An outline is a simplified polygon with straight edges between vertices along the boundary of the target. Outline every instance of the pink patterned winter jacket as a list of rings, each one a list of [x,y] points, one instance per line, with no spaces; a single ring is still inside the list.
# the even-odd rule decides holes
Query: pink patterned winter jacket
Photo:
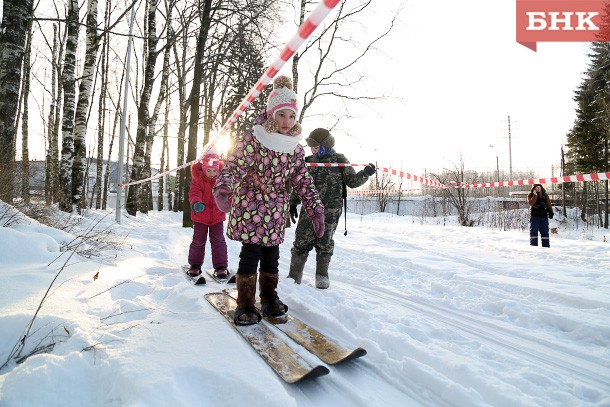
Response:
[[[289,212],[289,193],[287,189],[287,181],[291,184],[294,191],[298,194],[305,209],[311,218],[318,213],[324,213],[324,208],[304,161],[304,149],[298,142],[299,138],[295,139],[294,147],[283,148],[284,152],[265,147],[264,142],[269,145],[269,140],[283,135],[277,133],[267,134],[262,126],[255,126],[252,132],[245,134],[229,154],[213,188],[226,185],[232,192],[232,203],[227,228],[227,236],[233,240],[265,246],[275,246],[283,243],[286,217]],[[261,123],[267,116],[257,118],[257,123]],[[266,140],[260,141],[261,131]]]

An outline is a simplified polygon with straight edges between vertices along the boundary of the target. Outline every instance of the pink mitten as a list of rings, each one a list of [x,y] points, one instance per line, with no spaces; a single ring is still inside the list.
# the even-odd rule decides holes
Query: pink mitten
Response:
[[[230,201],[231,192],[228,187],[224,186],[220,186],[213,190],[213,194],[218,208],[225,213],[230,211],[231,206]]]
[[[321,238],[324,235],[325,231],[325,217],[323,213],[317,213],[319,214],[315,214],[312,218],[312,220],[314,231],[314,232],[317,238]]]

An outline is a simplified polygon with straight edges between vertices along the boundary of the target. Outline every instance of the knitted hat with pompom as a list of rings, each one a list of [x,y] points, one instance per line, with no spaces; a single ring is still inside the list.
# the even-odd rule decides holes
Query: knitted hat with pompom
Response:
[[[295,114],[298,114],[297,94],[292,89],[293,87],[291,78],[282,75],[275,79],[273,85],[273,90],[269,96],[267,104],[267,113],[269,118],[275,118],[275,113],[280,110],[285,109],[291,109]]]
[[[286,76],[282,75],[274,79],[273,88],[274,88],[269,96],[266,109],[267,115],[267,119],[263,126],[269,133],[277,132],[278,128],[277,122],[275,119],[275,115],[279,110],[288,109],[292,111],[297,115],[299,110],[297,96],[293,89],[292,79]],[[297,121],[293,127],[289,132],[289,135],[295,136],[301,134],[301,126]]]
[[[202,170],[204,171],[209,168],[212,168],[218,171],[220,167],[220,157],[218,153],[218,150],[214,145],[200,160],[202,166]]]

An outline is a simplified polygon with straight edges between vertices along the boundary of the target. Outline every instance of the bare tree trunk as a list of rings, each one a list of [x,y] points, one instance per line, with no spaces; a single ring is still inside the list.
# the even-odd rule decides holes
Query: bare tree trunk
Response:
[[[14,153],[16,116],[21,79],[22,67],[28,22],[32,17],[33,11],[33,0],[4,0],[3,5],[2,29],[0,33],[0,199],[10,204],[14,195],[13,184],[13,177]]]
[[[187,55],[188,33],[187,27],[182,27],[180,41],[182,46],[179,54],[178,49],[177,34],[169,26],[169,31],[168,38],[172,45],[174,56],[178,95],[179,118],[178,133],[177,131],[176,165],[179,166],[184,163],[185,154],[184,149],[188,109],[186,93],[187,71]],[[182,210],[182,202],[183,186],[186,179],[186,171],[182,169],[176,172],[174,185],[172,210],[175,212]]]
[[[29,116],[29,106],[28,102],[30,90],[30,81],[31,63],[30,59],[31,53],[32,29],[32,20],[30,20],[28,24],[26,44],[23,65],[23,82],[22,86],[23,104],[22,127],[22,170],[21,195],[25,203],[30,203],[29,190],[29,175],[30,177],[29,164],[28,132]]]
[[[587,188],[587,182],[583,182],[582,195],[581,219],[585,223],[587,220],[586,211],[587,213],[587,193],[588,195]]]
[[[190,112],[188,145],[187,154],[187,162],[193,161],[196,157],[197,134],[199,118],[200,98],[200,88],[203,77],[203,60],[208,33],[210,26],[211,0],[204,0],[203,8],[201,12],[201,24],[197,40],[197,48],[195,56],[195,65],[191,91],[189,99]],[[190,206],[188,200],[188,195],[190,187],[191,177],[190,171],[185,171],[186,178],[184,186],[185,190],[183,198],[183,227],[192,227],[192,222],[190,215]]]
[[[96,187],[94,191],[96,193],[95,204],[96,210],[101,208],[103,169],[103,150],[105,125],[106,111],[107,69],[105,59],[105,55],[102,51],[102,79],[98,107],[98,133],[97,142],[98,146],[96,168]]]
[[[59,69],[58,52],[58,27],[55,23],[53,26],[53,44],[51,52],[52,67],[51,80],[51,103],[49,111],[47,132],[48,136],[48,146],[45,165],[45,196],[46,204],[49,205],[54,202],[57,194],[55,190],[57,183],[53,177],[57,178],[57,173],[52,170],[57,168],[58,155],[57,136],[55,120],[55,111],[57,108],[57,96],[58,92],[57,83],[57,78]]]
[[[62,79],[62,83],[64,91],[64,100],[62,130],[62,152],[60,172],[60,182],[62,189],[62,194],[59,204],[59,208],[66,212],[72,212],[73,197],[72,182],[72,175],[74,155],[74,124],[75,102],[75,74],[76,54],[78,38],[78,17],[79,9],[77,0],[69,0],[67,17],[68,33],[66,45],[66,49]]]
[[[608,199],[608,179],[604,183],[604,192],[605,198],[604,203],[605,201],[604,208],[604,229],[608,229],[608,204],[609,206]],[[609,156],[608,147],[608,135],[604,139],[604,154],[605,172],[608,172],[608,154]]]
[[[81,201],[86,202],[86,192],[89,191],[90,176],[89,178],[91,166],[93,161],[93,157],[96,153],[96,148],[94,147],[91,154],[88,158],[86,156],[86,169],[84,177],[84,183],[83,196],[85,196]],[[88,206],[91,208],[93,204],[94,196],[96,188],[96,184],[95,181],[93,187],[91,188],[91,192]]]
[[[122,94],[123,84],[125,77],[125,70],[123,70],[119,86],[117,100],[113,104],[115,111],[112,133],[110,139],[108,155],[106,166],[106,169],[104,177],[103,198],[102,201],[102,209],[107,209],[107,195],[110,178],[111,166],[111,158],[112,154],[113,146],[116,136],[116,132],[119,121],[120,115],[120,102],[119,102],[122,98]],[[117,184],[121,181],[117,180]],[[117,175],[118,177],[118,170]]]
[[[109,46],[107,41],[108,37],[104,32],[101,49],[101,79],[99,100],[98,107],[98,148],[96,172],[96,190],[97,196],[95,206],[96,209],[101,209],[102,193],[106,194],[107,188],[102,188],[103,180],[103,149],[104,141],[105,121],[107,113],[106,108],[108,81],[108,52]],[[111,0],[107,0],[104,16],[104,24],[105,30],[109,25],[109,16],[112,5]],[[109,161],[107,165],[111,163]]]
[[[98,4],[97,0],[88,0],[87,7],[86,42],[86,52],[82,76],[79,88],[78,101],[75,113],[74,146],[74,156],[72,179],[72,189],[73,203],[77,205],[79,214],[82,208],[86,208],[86,194],[83,190],[85,183],[85,173],[87,165],[86,137],[87,125],[87,112],[89,108],[90,100],[95,74],[95,69],[99,42],[97,34],[97,12]]]
[[[182,165],[184,161],[185,153],[184,149],[185,145],[186,123],[186,118],[187,112],[186,103],[181,102],[185,99],[181,99],[179,114],[180,120],[177,137],[177,154],[176,158],[178,166]],[[176,181],[174,187],[174,201],[173,210],[176,212],[182,209],[183,186],[186,181],[186,170],[182,169],[177,171],[176,176]]]
[[[156,130],[159,114],[161,107],[167,98],[168,90],[169,68],[171,52],[171,47],[166,46],[164,52],[160,88],[157,100],[150,121],[150,127],[148,133],[148,138],[146,147],[145,162],[145,177],[150,177],[152,173],[151,170],[151,156],[153,148],[154,138],[156,134]],[[145,189],[147,189],[148,203],[148,207],[151,211],[153,208],[152,193],[152,182],[145,184]],[[171,22],[173,8],[170,8],[167,15],[167,19]],[[160,170],[164,167],[162,162]],[[159,193],[162,200],[162,192]]]
[[[64,39],[59,42],[59,48],[55,62],[57,69],[57,74],[58,82],[56,85],[56,90],[55,109],[52,128],[53,136],[52,155],[54,158],[51,163],[51,175],[53,195],[53,202],[60,202],[63,192],[60,183],[60,169],[61,161],[59,145],[60,124],[61,114],[63,107],[63,74],[64,48],[64,44],[67,44],[68,31],[67,28],[64,32]],[[58,41],[61,36],[58,32]]]
[[[400,208],[402,192],[402,188],[404,179],[402,176],[399,178],[399,182],[397,187],[398,191],[397,198],[398,198],[397,203],[397,208],[396,215],[400,215]],[[402,175],[402,165],[400,171]]]
[[[299,80],[298,65],[300,58],[300,54],[297,52],[295,52],[292,61],[293,90],[298,94],[298,82]],[[299,20],[298,25],[301,26],[305,19],[305,12],[306,12],[305,8],[309,0],[301,0],[300,9]]]
[[[153,0],[147,0],[146,5],[146,9],[147,21],[145,38],[147,50],[144,74],[144,82],[141,97],[138,108],[138,120],[132,167],[131,176],[131,181],[137,181],[144,178],[145,168],[145,151],[147,138],[150,127],[149,107],[154,79],[154,70],[157,56],[157,52],[156,48],[158,40],[156,36],[156,2]],[[148,196],[145,194],[140,194],[140,184],[130,186],[126,202],[126,210],[130,215],[135,216],[138,209],[143,213],[148,213]]]
[[[160,171],[169,171],[169,158],[168,137],[169,123],[170,101],[169,92],[166,92],[163,131],[163,141],[160,166]],[[165,175],[159,179],[158,192],[158,210],[161,211],[164,209],[164,185],[168,183],[169,175]],[[168,185],[167,192],[168,190],[168,200],[169,210],[171,210],[171,192]],[[167,164],[166,161],[166,151],[167,153]]]

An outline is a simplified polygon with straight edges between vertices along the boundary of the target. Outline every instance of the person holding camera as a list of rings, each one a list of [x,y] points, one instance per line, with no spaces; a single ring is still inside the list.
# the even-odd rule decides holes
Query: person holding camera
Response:
[[[550,247],[549,232],[549,219],[553,219],[554,213],[550,198],[541,184],[534,184],[528,196],[528,203],[531,209],[530,212],[530,245],[534,246],[538,246],[538,233],[540,233],[542,247]]]

